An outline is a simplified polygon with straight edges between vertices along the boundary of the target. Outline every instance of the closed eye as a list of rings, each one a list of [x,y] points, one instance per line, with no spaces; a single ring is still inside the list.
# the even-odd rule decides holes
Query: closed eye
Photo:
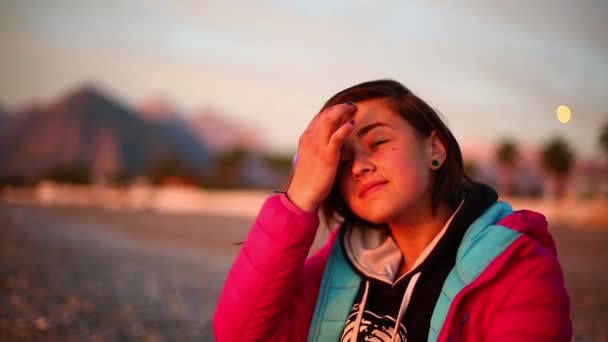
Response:
[[[371,145],[372,148],[378,147],[380,145],[387,142],[389,140],[378,140],[374,142]]]

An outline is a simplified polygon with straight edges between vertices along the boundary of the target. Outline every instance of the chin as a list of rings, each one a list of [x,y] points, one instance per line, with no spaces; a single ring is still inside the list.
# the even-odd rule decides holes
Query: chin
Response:
[[[371,223],[376,224],[384,224],[391,221],[392,218],[396,216],[392,209],[386,206],[368,206],[363,209],[353,210],[353,211],[357,216]]]

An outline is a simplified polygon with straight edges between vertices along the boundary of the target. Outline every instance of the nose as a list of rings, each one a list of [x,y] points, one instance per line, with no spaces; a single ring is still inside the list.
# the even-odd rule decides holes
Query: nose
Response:
[[[369,174],[375,171],[375,167],[374,163],[369,160],[366,156],[359,155],[354,158],[352,165],[352,172],[355,179],[357,179],[367,174]]]

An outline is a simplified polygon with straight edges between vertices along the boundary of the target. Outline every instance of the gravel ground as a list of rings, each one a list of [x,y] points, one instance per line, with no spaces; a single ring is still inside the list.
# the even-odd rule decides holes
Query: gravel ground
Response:
[[[180,242],[181,234],[172,239],[162,235],[140,231],[141,239],[135,239],[133,234],[127,236],[111,230],[81,222],[60,211],[35,208],[0,206],[0,323],[0,341],[83,341],[213,341],[210,325],[210,318],[230,261],[230,255],[205,253],[203,248],[195,250],[196,239],[189,245]],[[97,215],[122,215],[114,213],[99,211]],[[143,215],[142,221],[148,220],[148,215]]]
[[[0,204],[0,337],[0,341],[213,341],[210,320],[225,274],[238,249],[233,243],[244,239],[252,220],[198,215],[182,216],[163,215],[149,212],[115,212],[97,208],[46,208]],[[608,341],[608,229],[588,231],[557,226],[553,227],[571,298],[575,334],[574,341]]]

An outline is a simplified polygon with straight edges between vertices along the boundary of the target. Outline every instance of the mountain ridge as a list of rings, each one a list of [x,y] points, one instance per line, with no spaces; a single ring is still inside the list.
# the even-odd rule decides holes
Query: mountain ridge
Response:
[[[100,88],[88,84],[74,89],[47,106],[39,106],[31,107],[13,116],[0,137],[0,163],[4,166],[0,172],[0,177],[7,178],[21,177],[26,182],[35,180],[44,175],[64,167],[83,167],[93,179],[111,179],[123,174],[136,174],[142,172],[159,160],[173,158],[185,163],[197,172],[201,172],[212,162],[213,151],[202,143],[184,122],[179,119],[159,122],[147,120]]]

